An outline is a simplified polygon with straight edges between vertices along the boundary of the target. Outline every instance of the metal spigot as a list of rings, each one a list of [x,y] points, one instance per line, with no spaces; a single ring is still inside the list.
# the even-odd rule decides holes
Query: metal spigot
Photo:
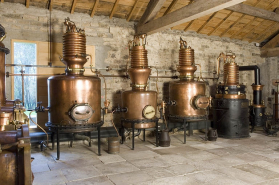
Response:
[[[125,107],[123,108],[122,109],[118,103],[118,106],[112,109],[114,110],[111,111],[116,112],[126,112],[129,110]]]
[[[108,108],[110,104],[110,102],[107,98],[104,102],[104,110],[106,115],[108,112]]]
[[[47,107],[45,107],[41,105],[43,103],[41,102],[36,103],[39,105],[35,108],[36,114],[38,112],[42,112],[49,111],[49,108]]]

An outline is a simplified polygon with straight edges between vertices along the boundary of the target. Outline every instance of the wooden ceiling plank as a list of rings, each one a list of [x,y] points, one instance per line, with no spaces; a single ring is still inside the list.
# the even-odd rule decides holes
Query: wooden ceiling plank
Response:
[[[163,16],[169,13],[174,7],[178,1],[179,0],[173,0],[169,7],[167,9],[164,13]]]
[[[109,17],[111,19],[112,18],[117,7],[119,2],[119,0],[115,0],[117,1],[115,2],[113,8]]]
[[[270,3],[266,8],[266,10],[269,10],[273,5],[273,4],[275,1],[278,2],[278,0],[272,0],[274,1]]]
[[[229,38],[233,38],[232,37],[239,34],[240,33],[253,23],[257,18],[255,17],[252,19],[245,25],[237,31],[232,34]]]
[[[194,20],[192,20],[184,29],[184,31],[188,31],[189,27],[193,24]]]
[[[216,12],[212,14],[207,20],[197,31],[197,33],[201,33],[200,32],[210,21],[216,14],[218,12]]]
[[[246,34],[240,38],[242,40],[251,34],[257,26],[259,26],[263,21],[264,20],[260,21],[259,20],[258,24],[254,25],[247,34]]]
[[[217,26],[207,35],[209,36],[218,30],[228,18],[232,15],[233,11],[231,11]]]
[[[279,22],[279,15],[274,12],[273,12],[259,8],[258,8],[244,4],[238,4],[227,8],[226,9],[237,12],[249,15],[256,17],[277,22]]]
[[[262,37],[266,37],[264,36],[268,34],[266,33],[269,33],[271,29],[265,29],[263,30],[257,35],[249,40],[248,42],[256,41],[262,38]],[[275,23],[273,23],[267,27],[272,27],[272,28],[276,27],[279,23],[273,22]]]
[[[262,50],[261,51],[261,55],[260,56],[264,58],[271,57],[278,57],[279,55],[279,47],[275,47],[277,48],[273,48]]]
[[[29,8],[30,0],[26,0],[26,8]]]
[[[69,13],[73,14],[76,6],[77,0],[73,0],[71,10],[71,12]]]
[[[143,25],[141,25],[137,26],[137,34],[141,34],[143,33],[150,34],[170,28],[183,23],[186,22],[208,15],[223,9],[245,1],[246,0],[206,0],[208,1],[200,0],[195,0],[194,2],[182,8],[172,12],[166,15],[155,20],[153,20]]]
[[[53,3],[54,0],[50,0],[49,3],[48,7],[49,11],[52,11],[52,7]]]
[[[129,21],[130,21],[131,18],[136,8],[139,1],[140,0],[136,0],[130,13],[129,14],[129,15],[126,20]]]
[[[165,2],[167,0],[150,0],[146,9],[140,20],[137,25],[139,25],[137,26],[143,25],[148,22],[152,20],[156,17],[157,13],[158,13]]]
[[[4,0],[1,0],[1,3],[4,3]]]
[[[230,28],[228,28],[223,32],[219,35],[221,37],[227,33],[232,27],[239,23],[241,19],[246,15],[244,14],[238,18],[233,24],[228,27]]]
[[[279,34],[277,34],[277,35],[264,45],[261,49],[267,49],[276,47],[279,43]]]
[[[99,0],[96,0],[93,6],[93,8],[90,16],[93,17],[97,9],[98,3],[99,5]]]

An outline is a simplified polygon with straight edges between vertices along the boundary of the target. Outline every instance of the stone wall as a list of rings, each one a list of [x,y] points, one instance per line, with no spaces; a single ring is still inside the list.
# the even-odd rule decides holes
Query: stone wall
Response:
[[[270,94],[272,87],[270,85],[270,79],[273,74],[273,64],[277,66],[278,60],[274,59],[264,59],[260,57],[260,50],[252,43],[227,38],[223,38],[198,34],[193,32],[186,32],[170,30],[154,34],[147,37],[147,45],[149,65],[154,66],[159,69],[159,76],[164,76],[179,75],[170,71],[175,69],[178,62],[179,39],[181,37],[188,42],[188,45],[195,49],[195,60],[197,64],[201,64],[202,68],[203,76],[210,86],[218,81],[205,78],[210,77],[214,77],[213,71],[216,71],[216,59],[221,52],[228,52],[230,50],[236,54],[236,60],[239,65],[257,65],[261,67],[262,71],[262,84],[267,85],[264,91],[264,95],[266,99]],[[78,27],[84,28],[87,36],[87,45],[95,45],[96,53],[95,59],[97,68],[105,68],[107,67],[125,69],[129,57],[128,46],[128,41],[132,39],[134,34],[134,22],[127,22],[123,19],[114,18],[110,19],[106,16],[94,16],[93,18],[86,14],[78,13],[72,14],[56,10],[52,10],[51,14],[52,42],[62,42],[62,35],[65,28],[63,26],[64,18],[68,17],[75,22]],[[3,41],[7,48],[11,48],[11,39],[31,40],[42,41],[49,41],[50,12],[46,9],[32,7],[26,8],[23,4],[1,3],[0,10],[0,23],[6,28],[7,34],[7,38]],[[130,89],[130,83],[128,79],[120,78],[106,78],[107,84],[108,97],[111,101],[112,106],[120,105],[120,92],[126,90]],[[240,72],[240,82],[247,85],[247,98],[251,100],[252,96],[251,84],[255,81],[253,72]],[[166,89],[167,82],[174,79],[166,78],[159,78],[158,83],[159,90],[158,103],[163,99],[163,89]],[[120,71],[112,70],[108,72],[101,70],[102,74],[125,74],[125,70]],[[149,89],[156,90],[156,78],[150,78]],[[7,78],[7,98],[11,98],[10,80]],[[11,63],[11,55],[8,55],[6,63]],[[154,68],[151,75],[156,76],[156,71]],[[109,116],[105,125],[110,125]],[[102,91],[102,103],[104,100],[104,91]],[[210,94],[214,95],[214,89]],[[196,73],[198,77],[198,73],[199,69]]]

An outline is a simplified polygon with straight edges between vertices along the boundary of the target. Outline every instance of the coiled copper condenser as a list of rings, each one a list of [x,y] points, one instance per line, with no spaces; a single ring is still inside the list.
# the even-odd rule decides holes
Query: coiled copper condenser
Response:
[[[80,29],[77,29],[74,22],[70,21],[68,17],[65,21],[66,28],[66,32],[63,36],[63,57],[62,62],[67,65],[66,73],[67,72],[73,73],[76,72],[83,72],[83,65],[87,62],[86,55],[86,39],[84,30]]]
[[[239,67],[235,61],[235,55],[226,55],[226,63],[224,65],[224,77],[223,82],[224,80],[224,84],[229,85],[238,85],[239,83]]]
[[[179,65],[177,68],[177,69],[180,74],[180,79],[193,80],[194,78],[194,73],[197,69],[196,65],[195,67],[194,54],[194,50],[189,46],[187,49],[187,42],[181,39],[180,38],[180,42],[179,59]]]
[[[135,36],[134,40],[131,43],[133,44],[130,49],[131,64],[131,68],[148,68],[147,50],[145,48],[145,35],[140,35],[142,36]]]

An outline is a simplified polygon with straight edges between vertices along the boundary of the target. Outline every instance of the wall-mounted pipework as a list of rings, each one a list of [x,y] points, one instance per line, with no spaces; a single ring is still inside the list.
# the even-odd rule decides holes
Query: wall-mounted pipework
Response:
[[[219,137],[230,138],[238,138],[249,137],[249,119],[248,115],[249,107],[249,102],[246,98],[245,85],[239,83],[239,67],[235,60],[235,55],[230,52],[226,54],[221,53],[218,59],[218,63],[220,63],[222,58],[224,63],[224,68],[223,83],[220,82],[217,86],[216,90],[215,99],[213,99],[213,127],[217,129]],[[217,70],[220,71],[220,69]]]

